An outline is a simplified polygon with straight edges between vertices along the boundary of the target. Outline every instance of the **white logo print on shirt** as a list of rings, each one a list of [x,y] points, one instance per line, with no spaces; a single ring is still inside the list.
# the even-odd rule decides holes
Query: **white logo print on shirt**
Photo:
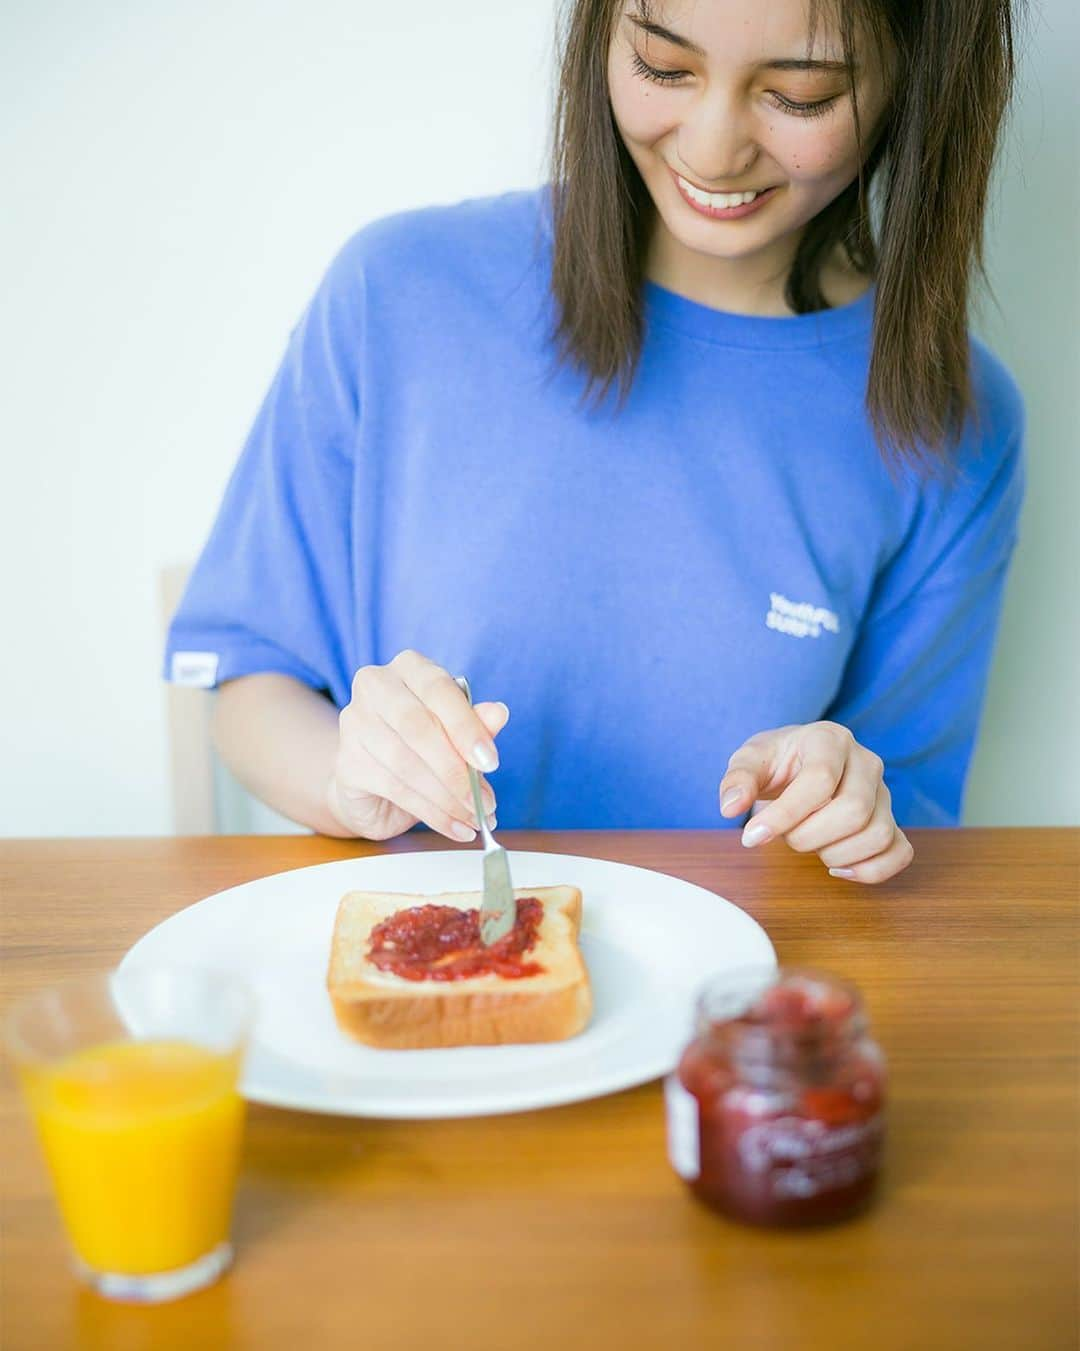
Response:
[[[797,603],[778,593],[770,593],[770,609],[766,617],[767,628],[799,638],[811,637],[819,638],[823,630],[836,635],[839,631],[839,616],[833,611],[807,603]]]

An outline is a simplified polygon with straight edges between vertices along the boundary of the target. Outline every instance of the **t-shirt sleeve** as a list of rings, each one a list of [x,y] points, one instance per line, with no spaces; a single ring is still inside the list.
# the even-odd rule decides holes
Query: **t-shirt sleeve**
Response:
[[[826,717],[848,727],[859,741],[882,757],[895,817],[901,826],[948,826],[960,823],[965,781],[979,725],[1009,562],[1015,545],[1023,487],[1023,408],[1008,376],[1003,409],[997,408],[990,419],[992,441],[962,463],[947,490],[928,494],[904,546],[880,576],[848,662],[840,690]]]
[[[362,272],[349,245],[336,257],[297,326],[230,479],[208,541],[194,567],[168,632],[164,666],[165,679],[210,688],[235,677],[260,672],[285,673],[329,694],[339,707],[347,701],[352,679],[348,658],[351,615],[351,510],[354,450],[359,413],[363,302]]]

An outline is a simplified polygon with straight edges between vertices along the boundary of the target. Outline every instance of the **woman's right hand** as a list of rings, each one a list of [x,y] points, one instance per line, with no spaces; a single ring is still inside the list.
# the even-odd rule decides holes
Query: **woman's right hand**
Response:
[[[375,841],[398,836],[419,822],[456,841],[471,842],[478,831],[466,763],[490,773],[499,764],[494,739],[510,718],[506,704],[489,702],[471,705],[449,672],[415,651],[405,650],[386,665],[360,667],[353,680],[351,702],[341,711],[335,768],[327,788],[327,806],[348,832]],[[495,795],[481,775],[481,791],[490,826],[494,825]]]

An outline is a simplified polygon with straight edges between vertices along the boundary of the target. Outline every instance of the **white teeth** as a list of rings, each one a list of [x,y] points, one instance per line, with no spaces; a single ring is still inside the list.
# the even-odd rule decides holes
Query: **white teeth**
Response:
[[[709,193],[702,191],[679,175],[678,180],[684,191],[691,199],[700,204],[715,209],[728,209],[751,202],[760,194],[754,190],[740,193]]]

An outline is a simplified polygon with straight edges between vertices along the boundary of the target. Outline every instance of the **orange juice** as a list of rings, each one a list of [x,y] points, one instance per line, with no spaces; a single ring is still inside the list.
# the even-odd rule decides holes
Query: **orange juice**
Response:
[[[94,1270],[135,1275],[175,1270],[196,1261],[227,1240],[243,1120],[243,1102],[237,1091],[239,1053],[219,1054],[180,1040],[114,1042],[83,1050],[49,1066],[23,1069],[26,1088],[69,1237],[78,1257]]]

